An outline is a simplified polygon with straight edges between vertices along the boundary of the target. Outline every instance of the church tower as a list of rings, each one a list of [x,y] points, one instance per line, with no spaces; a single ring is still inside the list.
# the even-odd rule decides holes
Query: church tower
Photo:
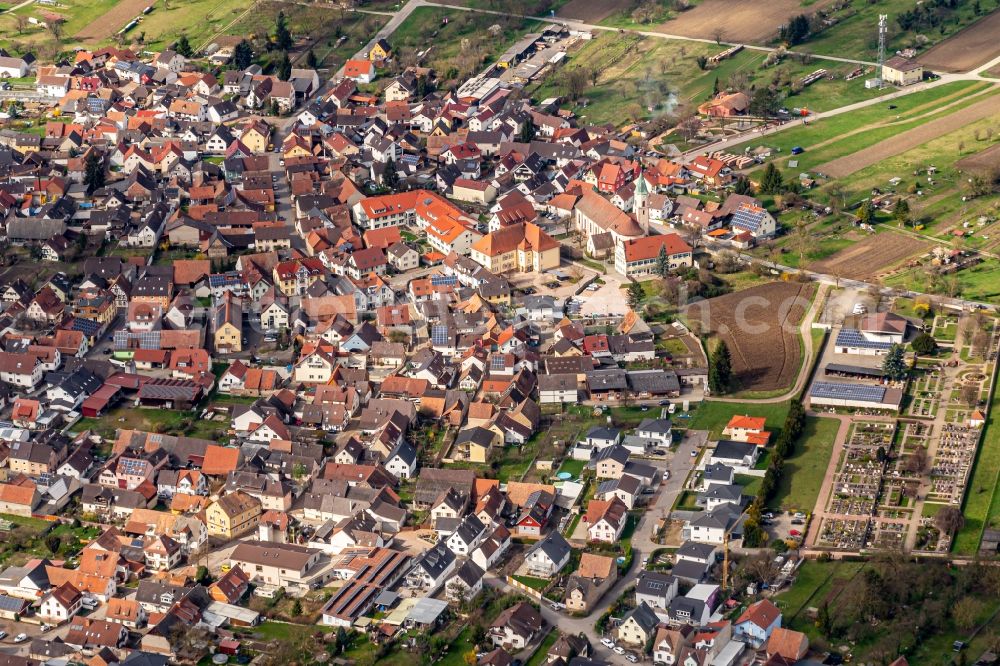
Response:
[[[640,172],[636,185],[633,200],[633,213],[638,223],[643,230],[645,235],[649,235],[649,213],[648,204],[649,190],[644,177],[644,172]]]

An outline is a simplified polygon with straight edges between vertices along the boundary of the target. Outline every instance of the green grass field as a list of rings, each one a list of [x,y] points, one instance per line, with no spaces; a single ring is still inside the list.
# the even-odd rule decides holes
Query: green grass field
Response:
[[[958,554],[973,555],[978,549],[982,531],[986,526],[1000,528],[1000,424],[997,410],[1000,406],[1000,399],[995,394],[990,410],[971,478],[966,492],[963,508],[965,523],[963,528],[956,536],[953,543],[953,550]]]
[[[804,429],[793,455],[785,459],[784,467],[772,505],[785,509],[794,509],[811,512],[815,506],[823,479],[828,468],[839,426],[839,420],[814,417],[807,417]]]
[[[802,564],[797,573],[795,582],[790,588],[776,596],[774,601],[783,612],[784,618],[783,626],[791,625],[796,629],[804,631],[801,627],[813,624],[804,618],[805,608],[817,606],[838,580],[848,579],[857,573],[864,565],[856,562],[843,562],[839,561],[824,563],[812,560],[808,560]]]
[[[747,404],[711,401],[706,401],[697,406],[691,418],[686,423],[682,420],[678,421],[678,425],[686,425],[689,429],[708,430],[710,440],[720,439],[723,430],[733,415],[746,415],[766,418],[766,427],[774,433],[780,432],[788,412],[790,403],[786,401],[772,404],[767,403]]]
[[[795,49],[820,54],[833,55],[874,61],[877,50],[877,36],[878,15],[888,14],[888,31],[887,50],[891,53],[899,49],[917,45],[926,40],[935,43],[944,39],[975,21],[979,16],[974,14],[972,0],[960,3],[958,10],[950,14],[939,29],[932,29],[903,31],[895,19],[902,12],[911,9],[915,3],[910,0],[850,0],[842,10],[832,13],[837,23],[803,44],[797,45]],[[979,4],[988,12],[992,5],[987,0]]]

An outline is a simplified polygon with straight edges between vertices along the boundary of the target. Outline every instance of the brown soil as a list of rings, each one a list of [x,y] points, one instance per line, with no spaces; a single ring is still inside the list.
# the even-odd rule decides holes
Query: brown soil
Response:
[[[83,28],[75,37],[81,40],[91,40],[98,41],[106,39],[114,35],[120,30],[132,19],[140,15],[147,6],[154,4],[155,0],[120,0],[115,6]],[[141,30],[140,26],[136,26],[135,30]]]
[[[881,161],[908,151],[940,136],[957,130],[969,124],[990,116],[1000,113],[1000,95],[995,95],[951,114],[906,131],[877,143],[861,151],[830,161],[816,169],[834,178],[847,176]]]
[[[556,12],[558,17],[580,20],[591,24],[596,23],[615,13],[628,9],[635,4],[634,0],[609,0],[602,2],[596,2],[592,0],[571,0]]]
[[[1000,11],[993,12],[933,47],[919,57],[918,61],[930,69],[949,72],[964,72],[974,69],[1000,55]]]
[[[884,233],[873,235],[810,266],[811,270],[850,279],[867,280],[884,273],[901,262],[916,254],[927,250],[930,244],[911,236],[900,234],[892,234],[889,241]]]
[[[1000,142],[990,147],[967,157],[963,158],[956,163],[956,167],[963,171],[988,171],[1000,169]]]
[[[765,3],[758,0],[704,0],[696,6],[679,14],[676,18],[659,26],[655,30],[669,34],[706,39],[715,39],[719,37],[721,41],[757,44],[766,44],[777,35],[779,29],[790,17],[803,12],[800,0],[769,0]],[[810,11],[814,11],[833,0],[821,0],[810,6]]]
[[[798,326],[808,307],[815,285],[790,282],[773,282],[693,304],[687,310],[688,320],[702,322],[703,327],[725,341],[731,352],[733,371],[742,390],[768,391],[787,388],[793,384],[800,365],[801,348]]]

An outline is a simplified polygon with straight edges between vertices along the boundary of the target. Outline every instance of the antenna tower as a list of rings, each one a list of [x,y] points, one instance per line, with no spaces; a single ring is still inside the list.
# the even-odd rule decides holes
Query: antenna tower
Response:
[[[885,58],[885,47],[887,27],[887,15],[881,13],[879,16],[878,50],[877,71],[877,77],[880,89],[884,87],[884,82],[883,69]]]

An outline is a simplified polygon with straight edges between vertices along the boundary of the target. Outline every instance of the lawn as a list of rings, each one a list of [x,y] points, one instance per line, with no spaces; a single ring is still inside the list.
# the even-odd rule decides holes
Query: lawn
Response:
[[[763,481],[763,477],[757,476],[736,474],[734,478],[734,483],[743,487],[743,493],[744,495],[756,497],[759,493]]]
[[[772,505],[785,509],[798,509],[804,511],[812,511],[816,504],[822,482],[830,462],[836,437],[839,427],[839,421],[835,419],[812,417],[807,417],[803,432],[796,444],[794,455],[785,459],[783,470]]]
[[[565,472],[573,475],[574,478],[578,478],[582,472],[587,463],[587,461],[568,458],[563,461],[558,470],[559,473]]]
[[[957,554],[973,555],[978,549],[983,529],[988,526],[1000,528],[1000,424],[998,420],[1000,416],[1000,397],[994,396],[975,462],[970,482],[967,488],[963,506],[965,525],[953,540],[953,549]]]
[[[785,401],[778,403],[735,403],[711,401],[704,401],[694,409],[692,418],[687,423],[688,429],[709,430],[709,439],[716,440],[722,437],[722,431],[734,415],[743,415],[761,417],[765,417],[767,429],[777,434],[783,425],[788,412],[790,401]]]
[[[804,612],[807,608],[818,606],[820,601],[825,598],[838,582],[849,579],[864,567],[864,563],[843,561],[821,562],[807,559],[798,570],[795,581],[791,587],[777,595],[773,600],[782,611],[784,618],[783,625],[809,634],[812,639],[816,634],[815,626],[806,616]]]
[[[547,663],[548,655],[549,651],[558,639],[559,635],[558,630],[552,629],[540,644],[530,659],[526,662],[525,666],[542,666]]]
[[[208,439],[219,439],[228,428],[228,421],[210,421],[197,419],[197,412],[140,408],[138,409],[122,407],[111,411],[101,417],[80,419],[73,427],[73,431],[78,433],[90,429],[107,440],[114,440],[118,429],[131,429]]]
[[[540,592],[546,588],[549,584],[551,580],[528,576],[518,575],[513,575],[513,579],[529,588]]]

